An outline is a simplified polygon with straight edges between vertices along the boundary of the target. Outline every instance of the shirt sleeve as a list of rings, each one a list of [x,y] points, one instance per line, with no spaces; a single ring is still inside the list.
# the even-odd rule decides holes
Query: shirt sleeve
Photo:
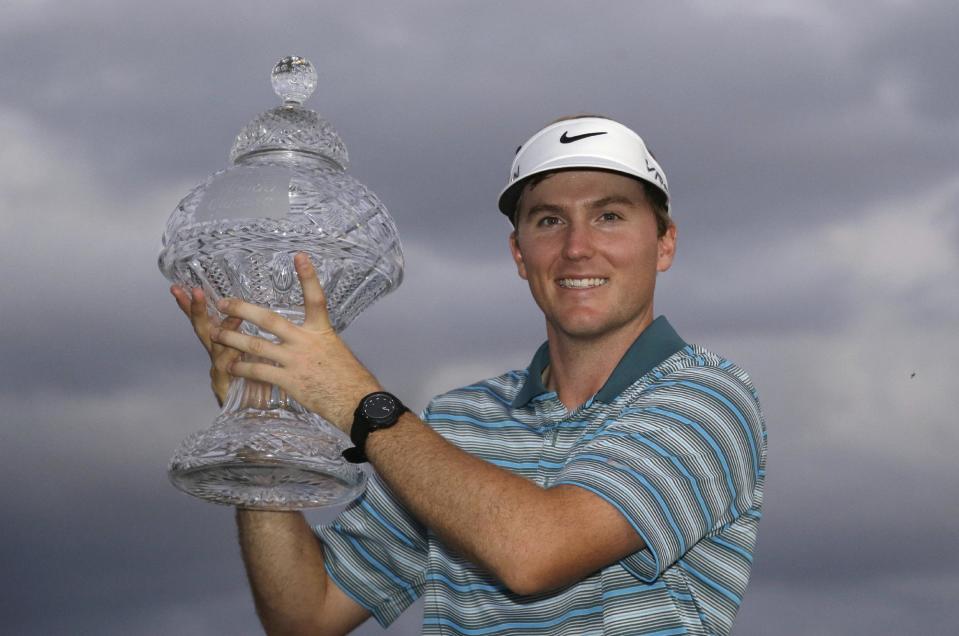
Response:
[[[758,476],[763,423],[751,389],[739,378],[714,366],[679,370],[641,391],[619,414],[583,436],[554,483],[576,485],[601,496],[619,510],[644,540],[645,548],[622,559],[621,564],[643,582],[652,582],[700,540],[716,532],[750,509]]]
[[[366,491],[329,525],[315,527],[314,531],[324,545],[324,563],[328,574],[343,591],[371,613],[381,626],[386,627],[422,594],[426,576],[427,552],[426,530],[396,500],[385,483],[375,473],[370,476]]]

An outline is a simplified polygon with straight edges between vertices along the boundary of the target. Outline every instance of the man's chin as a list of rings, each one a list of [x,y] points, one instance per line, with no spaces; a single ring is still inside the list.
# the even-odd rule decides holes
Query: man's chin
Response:
[[[555,325],[555,331],[565,337],[577,340],[591,340],[600,338],[613,330],[611,325],[597,317],[589,317],[585,316],[578,319],[571,319],[567,316],[565,320]]]

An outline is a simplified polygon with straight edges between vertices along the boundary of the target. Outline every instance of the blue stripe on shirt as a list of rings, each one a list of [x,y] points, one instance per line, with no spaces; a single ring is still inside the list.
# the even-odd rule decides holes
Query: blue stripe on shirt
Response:
[[[639,482],[657,501],[664,516],[667,520],[671,527],[680,549],[679,554],[685,553],[686,549],[685,537],[674,519],[671,509],[659,491],[644,475],[625,465],[620,464],[614,465],[609,463],[609,458],[601,455],[589,454],[582,454],[575,457],[571,464],[581,461],[597,461],[615,470],[627,473]],[[568,483],[565,478],[561,483]]]
[[[645,410],[649,412],[654,413],[685,424],[694,428],[713,450],[717,459],[721,465],[730,494],[730,508],[735,511],[735,502],[737,498],[737,491],[734,485],[732,478],[731,470],[726,460],[725,454],[711,435],[698,423],[676,412],[656,407],[649,407]]]
[[[759,467],[759,462],[754,435],[752,431],[738,407],[732,403],[729,399],[708,387],[691,381],[682,380],[677,383],[703,392],[724,404],[734,415],[739,422],[745,433],[750,446],[753,465],[753,470],[757,471]]]
[[[471,636],[476,636],[514,629],[526,629],[549,628],[558,625],[571,618],[590,615],[602,612],[603,606],[597,605],[592,607],[571,610],[556,618],[545,621],[515,622],[508,622],[489,627],[473,629],[465,628],[451,620],[439,618],[424,618],[424,625],[431,624],[438,624],[456,629],[459,633]]]
[[[385,529],[412,549],[415,549],[413,542],[374,508],[370,504],[364,496],[359,504],[378,521]]]
[[[686,467],[676,456],[652,441],[637,433],[628,433],[615,431],[606,433],[604,436],[625,438],[630,439],[643,445],[653,450],[656,454],[668,460],[682,473],[689,483],[693,491],[705,520],[707,528],[712,528],[713,523],[712,516],[698,486],[698,481],[689,471]]]
[[[680,558],[679,562],[684,569],[707,586],[713,589],[736,604],[737,606],[741,604],[741,597],[737,595],[693,567],[689,563]]]

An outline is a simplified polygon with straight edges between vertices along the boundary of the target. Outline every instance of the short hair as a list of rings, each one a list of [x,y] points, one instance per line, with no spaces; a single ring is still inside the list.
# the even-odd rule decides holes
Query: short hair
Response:
[[[634,177],[641,184],[645,196],[656,218],[658,238],[664,236],[670,226],[674,224],[670,216],[667,195],[660,188],[645,180]],[[532,190],[545,179],[562,170],[555,170],[534,175],[528,178],[524,184],[517,198],[516,206],[509,218],[514,228],[518,230],[517,218],[523,197],[527,190]],[[579,114],[561,117],[551,122],[547,126],[561,122],[583,118],[598,118],[616,121],[606,115],[587,113],[579,113]],[[647,151],[655,159],[654,155],[647,145]]]

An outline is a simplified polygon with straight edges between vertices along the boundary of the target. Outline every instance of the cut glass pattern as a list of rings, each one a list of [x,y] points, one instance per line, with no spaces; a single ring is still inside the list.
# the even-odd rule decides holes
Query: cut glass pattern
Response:
[[[314,67],[301,57],[282,59],[274,69],[271,83],[284,104],[258,116],[240,132],[229,155],[233,165],[210,176],[183,198],[169,219],[162,240],[158,266],[168,279],[183,286],[203,288],[213,313],[216,300],[234,296],[268,307],[295,322],[303,322],[303,295],[293,267],[293,254],[305,251],[315,266],[326,295],[331,322],[338,331],[346,328],[355,317],[379,297],[397,287],[402,280],[403,256],[396,228],[386,208],[373,192],[345,172],[348,162],[347,149],[330,124],[318,114],[301,106],[317,82]],[[223,409],[210,429],[194,434],[183,443],[170,462],[172,483],[188,493],[214,502],[253,508],[282,510],[337,505],[349,501],[363,491],[366,473],[339,456],[352,443],[338,429],[283,394],[277,387],[235,379]],[[244,332],[271,338],[247,323]]]

